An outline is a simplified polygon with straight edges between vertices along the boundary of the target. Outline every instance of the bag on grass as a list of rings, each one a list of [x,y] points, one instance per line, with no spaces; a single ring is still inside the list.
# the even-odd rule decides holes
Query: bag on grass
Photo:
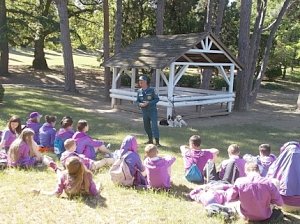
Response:
[[[114,163],[110,169],[109,172],[112,182],[115,184],[126,186],[129,186],[133,185],[134,177],[131,175],[130,170],[126,162],[125,161],[126,157],[131,153],[133,152],[129,151],[126,153],[114,162]]]
[[[185,177],[189,182],[202,183],[203,181],[203,176],[197,165],[194,162],[192,165],[187,171],[185,175]]]
[[[63,139],[62,139],[58,137],[56,137],[54,141],[54,153],[59,156],[65,151],[64,144],[64,143]]]

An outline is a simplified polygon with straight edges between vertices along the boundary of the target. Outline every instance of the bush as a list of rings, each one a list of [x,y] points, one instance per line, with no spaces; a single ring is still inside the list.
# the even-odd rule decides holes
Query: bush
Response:
[[[275,66],[277,67],[272,67],[267,69],[265,73],[265,74],[269,81],[274,81],[278,78],[282,76],[282,70],[280,66]]]
[[[179,81],[178,81],[177,85],[181,87],[182,87],[199,88],[200,84],[200,77],[198,74],[197,76],[191,75],[183,75]]]
[[[213,89],[216,90],[222,90],[222,87],[226,87],[227,91],[228,89],[228,85],[226,81],[225,82],[224,78],[218,76],[214,76],[211,80],[211,84]]]
[[[5,90],[3,86],[0,84],[0,102],[3,102],[4,94]]]

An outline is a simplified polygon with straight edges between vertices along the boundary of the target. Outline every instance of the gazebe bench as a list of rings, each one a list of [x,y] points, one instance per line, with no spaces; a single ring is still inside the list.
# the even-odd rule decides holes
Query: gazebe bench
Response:
[[[140,69],[148,69],[155,70],[155,87],[160,97],[159,105],[166,108],[166,116],[173,115],[174,108],[194,106],[199,106],[215,104],[227,104],[227,113],[231,112],[235,96],[233,89],[235,68],[241,70],[242,66],[224,45],[211,33],[193,33],[191,34],[167,35],[161,35],[141,38],[134,42],[121,52],[110,58],[104,65],[113,69],[112,87],[110,93],[112,107],[116,107],[116,99],[132,101],[136,101],[136,80]],[[177,83],[190,67],[194,68],[197,67],[207,68],[208,67],[217,68],[219,74],[223,77],[227,84],[226,88],[222,91],[181,87],[177,86]],[[130,88],[117,87],[117,83],[122,74],[127,74],[131,79],[131,84]],[[163,80],[165,86],[160,85]],[[169,73],[168,77],[165,75],[167,71]]]

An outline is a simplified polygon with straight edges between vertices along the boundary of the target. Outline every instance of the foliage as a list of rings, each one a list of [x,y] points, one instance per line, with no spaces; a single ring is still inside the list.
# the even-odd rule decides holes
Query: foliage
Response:
[[[271,81],[277,80],[275,79],[281,76],[282,76],[282,70],[280,66],[274,66],[276,67],[272,67],[268,69],[267,69],[265,73],[267,78]]]

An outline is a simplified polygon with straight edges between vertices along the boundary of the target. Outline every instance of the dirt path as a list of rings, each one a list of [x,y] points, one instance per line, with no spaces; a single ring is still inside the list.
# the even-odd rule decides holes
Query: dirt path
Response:
[[[131,120],[138,121],[142,119],[131,112],[120,111],[110,108],[110,102],[106,102],[103,97],[104,93],[104,85],[100,70],[94,69],[76,69],[76,83],[79,90],[80,94],[74,96],[63,92],[64,77],[61,71],[62,67],[57,67],[51,71],[43,72],[37,72],[21,66],[13,66],[11,70],[12,74],[2,79],[2,83],[6,85],[18,86],[22,85],[26,86],[41,87],[46,87],[48,91],[57,96],[66,95],[66,100],[77,105],[81,106],[86,110],[100,113],[107,116],[122,120],[126,117]],[[293,88],[290,91],[262,89],[259,94],[256,102],[254,106],[250,111],[244,112],[234,112],[227,116],[223,116],[203,118],[188,120],[188,122],[194,126],[213,126],[223,124],[249,124],[255,123],[284,130],[286,129],[293,130],[300,133],[300,113],[296,113],[295,108],[298,95],[297,89]]]

